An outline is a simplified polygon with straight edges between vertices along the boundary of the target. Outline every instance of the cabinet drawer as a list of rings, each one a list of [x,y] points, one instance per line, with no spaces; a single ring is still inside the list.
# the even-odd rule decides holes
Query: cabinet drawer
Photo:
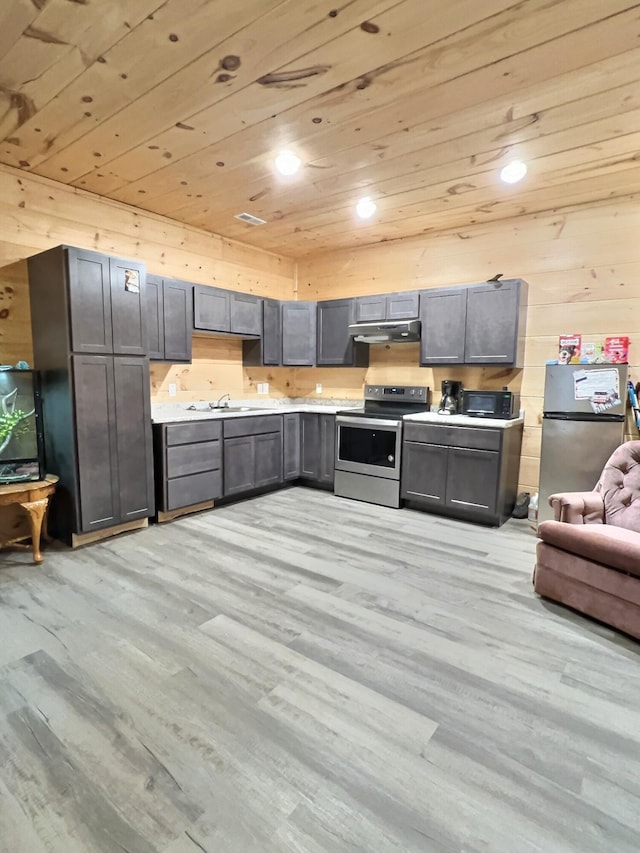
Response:
[[[166,511],[168,511],[213,499],[218,498],[222,495],[222,474],[221,470],[198,473],[167,481],[166,487],[167,495]]]
[[[468,427],[460,427],[452,425],[443,425],[404,423],[404,439],[410,441],[466,448],[489,450],[499,450],[501,442],[501,430],[495,429]]]
[[[181,477],[192,474],[219,469],[221,465],[221,447],[223,443],[219,440],[207,442],[201,442],[192,444],[167,447],[166,464],[166,478]]]
[[[175,424],[166,427],[166,444],[169,446],[187,444],[198,442],[202,442],[219,439],[222,435],[222,423],[218,420],[207,420],[203,421]]]
[[[282,415],[271,415],[259,416],[247,416],[240,418],[225,419],[224,424],[224,438],[231,438],[254,435],[272,432],[281,432],[282,428]]]

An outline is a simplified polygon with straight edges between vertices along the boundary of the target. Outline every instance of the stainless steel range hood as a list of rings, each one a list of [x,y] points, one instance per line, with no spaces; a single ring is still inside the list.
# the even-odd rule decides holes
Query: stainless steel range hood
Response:
[[[349,334],[357,342],[369,343],[408,342],[415,342],[420,340],[421,324],[419,320],[403,320],[399,321],[383,321],[371,323],[367,322],[356,323],[349,326]]]

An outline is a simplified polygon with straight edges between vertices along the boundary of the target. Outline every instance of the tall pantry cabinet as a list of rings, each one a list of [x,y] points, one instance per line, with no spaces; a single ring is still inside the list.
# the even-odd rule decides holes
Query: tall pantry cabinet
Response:
[[[154,514],[154,501],[149,372],[144,308],[145,264],[61,245],[28,259],[29,281],[35,368],[41,372],[47,470],[61,478],[52,510],[51,526],[56,535],[73,544],[83,541],[83,534],[144,519]]]

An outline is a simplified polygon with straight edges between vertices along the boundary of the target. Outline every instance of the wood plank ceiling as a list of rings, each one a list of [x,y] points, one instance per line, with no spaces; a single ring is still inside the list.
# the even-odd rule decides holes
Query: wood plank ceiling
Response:
[[[293,257],[435,231],[591,201],[627,196],[640,190],[640,4],[620,0],[184,0],[5,0],[0,15],[0,162]],[[274,174],[273,157],[283,147],[298,153],[304,164],[300,174],[287,180]],[[500,183],[499,169],[515,158],[529,163],[528,177],[514,187]],[[379,208],[371,221],[357,221],[353,206],[362,195],[372,196]],[[268,220],[257,228],[233,219],[242,210]]]

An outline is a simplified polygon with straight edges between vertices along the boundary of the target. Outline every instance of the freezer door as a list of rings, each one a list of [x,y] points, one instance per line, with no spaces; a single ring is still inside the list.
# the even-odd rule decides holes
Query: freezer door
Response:
[[[603,386],[601,390],[605,394],[610,390],[611,380],[616,374],[620,399],[620,403],[606,410],[607,415],[624,415],[626,403],[628,365],[603,364],[599,365],[547,365],[546,370],[543,412],[581,412],[587,414],[595,414],[589,399],[576,399],[576,394],[580,392],[575,389],[580,386],[580,376],[586,375],[586,382],[591,377],[597,379],[602,378]]]
[[[547,498],[556,492],[579,491],[588,491],[593,489],[609,456],[623,441],[624,422],[582,421],[557,420],[545,418],[543,421],[538,516],[540,522],[554,517]]]

